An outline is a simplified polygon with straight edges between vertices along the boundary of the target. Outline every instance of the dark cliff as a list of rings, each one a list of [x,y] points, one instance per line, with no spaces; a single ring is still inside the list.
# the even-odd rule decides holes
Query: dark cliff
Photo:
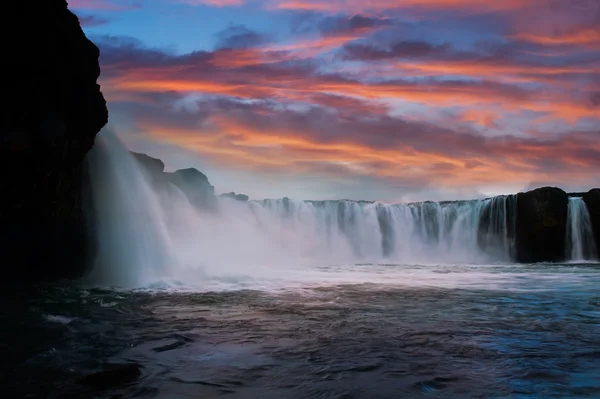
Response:
[[[210,183],[206,175],[194,168],[183,169],[170,173],[164,171],[165,167],[164,163],[159,159],[151,157],[145,154],[130,152],[142,167],[142,169],[156,188],[169,191],[177,188],[183,192],[191,204],[201,209],[213,209],[216,205],[215,189]]]
[[[9,2],[3,5],[2,61],[3,91],[2,95],[6,100],[1,108],[0,127],[0,152],[2,191],[0,207],[0,250],[4,259],[5,271],[17,278],[35,279],[79,277],[85,270],[86,258],[94,252],[94,244],[87,239],[83,205],[83,194],[86,183],[84,165],[84,157],[94,144],[95,136],[107,122],[109,112],[97,82],[100,71],[98,62],[99,50],[84,34],[75,15],[70,12],[64,0],[32,0],[25,2]]]
[[[559,188],[551,187],[543,187],[517,195],[516,225],[515,229],[516,237],[516,262],[556,262],[563,261],[565,257],[566,227],[567,220],[568,194]]]
[[[592,226],[594,233],[595,240],[597,253],[597,258],[600,259],[600,188],[595,188],[582,195],[582,197],[588,209]]]

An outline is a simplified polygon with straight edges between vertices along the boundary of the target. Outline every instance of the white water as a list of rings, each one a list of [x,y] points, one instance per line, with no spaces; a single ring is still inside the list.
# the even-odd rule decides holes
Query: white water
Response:
[[[285,199],[244,202],[223,198],[218,200],[217,209],[211,211],[194,208],[180,189],[168,183],[157,186],[118,140],[107,130],[98,135],[96,145],[89,157],[100,240],[99,254],[90,282],[127,287],[139,287],[167,281],[183,285],[201,285],[209,281],[254,286],[257,281],[307,281],[332,277],[330,271],[341,265],[374,264],[427,265],[460,265],[510,262],[513,241],[510,237],[512,219],[507,208],[514,205],[514,196],[501,196],[486,200],[398,205],[349,201],[300,201]],[[374,266],[369,280],[360,270],[361,282],[385,279]]]
[[[574,262],[585,261],[592,261],[596,260],[596,246],[594,240],[593,229],[588,209],[582,198],[578,197],[569,198],[567,218],[566,250],[567,252],[566,256],[568,261]]]
[[[163,210],[159,201],[137,163],[114,135],[104,131],[96,137],[96,145],[87,157],[92,185],[92,193],[94,200],[96,230],[99,245],[96,262],[89,280],[102,284],[114,284],[126,286],[134,286],[164,273],[171,264],[174,255],[168,230],[165,223]]]

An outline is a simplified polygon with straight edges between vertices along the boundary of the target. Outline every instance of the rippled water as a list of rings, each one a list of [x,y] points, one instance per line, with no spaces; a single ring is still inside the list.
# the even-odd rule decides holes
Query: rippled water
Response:
[[[203,397],[256,398],[600,398],[600,267],[596,265],[556,265],[464,267],[373,265],[319,268],[310,281],[295,277],[288,281],[255,279],[247,283],[208,282],[203,292],[192,292],[191,287],[129,291],[116,291],[68,286],[44,286],[12,295],[2,303],[3,388],[9,397],[83,398],[88,397],[191,398]],[[105,362],[134,361],[143,366],[139,381],[107,390],[92,391],[76,383],[83,376],[100,369]]]

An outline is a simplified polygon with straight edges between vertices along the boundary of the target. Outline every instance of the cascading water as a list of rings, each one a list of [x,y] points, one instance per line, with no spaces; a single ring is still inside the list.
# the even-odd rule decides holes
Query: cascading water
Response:
[[[593,232],[593,229],[588,209],[582,198],[578,197],[569,198],[567,215],[566,250],[566,256],[567,260],[572,262],[583,261],[592,261],[597,260],[597,255]]]
[[[97,236],[98,244],[98,251],[90,278],[92,282],[111,285],[131,286],[141,284],[157,275],[166,273],[167,267],[175,261],[174,254],[171,250],[169,233],[166,228],[161,207],[156,196],[136,162],[115,136],[110,131],[104,130],[97,136],[94,148],[88,155],[87,160],[92,186],[94,221],[94,232]]]
[[[335,201],[299,201],[286,198],[273,200],[243,202],[221,197],[214,208],[204,209],[192,205],[183,192],[168,181],[158,184],[113,135],[105,131],[98,136],[96,147],[89,157],[100,249],[91,279],[96,282],[133,286],[169,279],[186,282],[226,275],[251,278],[269,276],[287,267],[372,263],[421,264],[467,264],[511,261],[514,231],[513,223],[515,196],[501,196],[483,200],[405,204],[390,204],[343,200]]]

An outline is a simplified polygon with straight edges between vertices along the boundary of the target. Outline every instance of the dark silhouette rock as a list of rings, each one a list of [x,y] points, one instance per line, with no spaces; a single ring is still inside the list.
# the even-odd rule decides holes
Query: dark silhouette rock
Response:
[[[551,187],[545,187],[534,190],[517,194],[516,233],[516,261],[525,263],[540,262],[554,262],[563,261],[565,256],[566,225],[568,202],[568,194],[559,188]]]
[[[600,188],[595,188],[582,195],[582,197],[588,209],[594,233],[598,259],[600,259]]]
[[[148,155],[140,153],[130,152],[138,162],[150,172],[153,174],[159,174],[164,172],[165,166],[162,160],[148,156]]]
[[[34,0],[26,2],[12,1],[2,5],[3,31],[1,35],[2,57],[2,95],[6,100],[0,110],[0,180],[3,184],[0,199],[0,252],[4,259],[5,279],[15,278],[24,280],[80,277],[85,272],[88,256],[94,253],[95,245],[88,235],[83,206],[83,194],[87,186],[84,158],[93,145],[96,135],[107,122],[108,116],[106,104],[97,81],[100,71],[98,62],[99,50],[84,34],[75,15],[68,10],[66,0]]]
[[[86,376],[79,381],[80,384],[103,390],[117,387],[137,380],[141,374],[141,365],[134,363],[129,363],[125,364],[110,364],[105,366],[104,370],[93,373]]]
[[[167,173],[169,181],[181,189],[187,197],[192,205],[202,208],[210,208],[215,206],[216,200],[214,192],[214,188],[210,183],[206,175],[194,168],[180,169],[172,173]]]
[[[204,209],[213,209],[216,205],[215,189],[210,183],[206,175],[196,169],[192,168],[178,170],[172,173],[164,172],[165,166],[163,162],[159,159],[151,157],[145,154],[131,152],[142,168],[146,175],[150,177],[151,182],[159,191],[168,192],[178,188],[184,193],[192,205]]]
[[[227,198],[229,198],[243,202],[247,202],[249,199],[249,197],[247,195],[243,194],[236,194],[235,192],[231,192],[229,193],[225,193],[220,195],[220,197]]]

